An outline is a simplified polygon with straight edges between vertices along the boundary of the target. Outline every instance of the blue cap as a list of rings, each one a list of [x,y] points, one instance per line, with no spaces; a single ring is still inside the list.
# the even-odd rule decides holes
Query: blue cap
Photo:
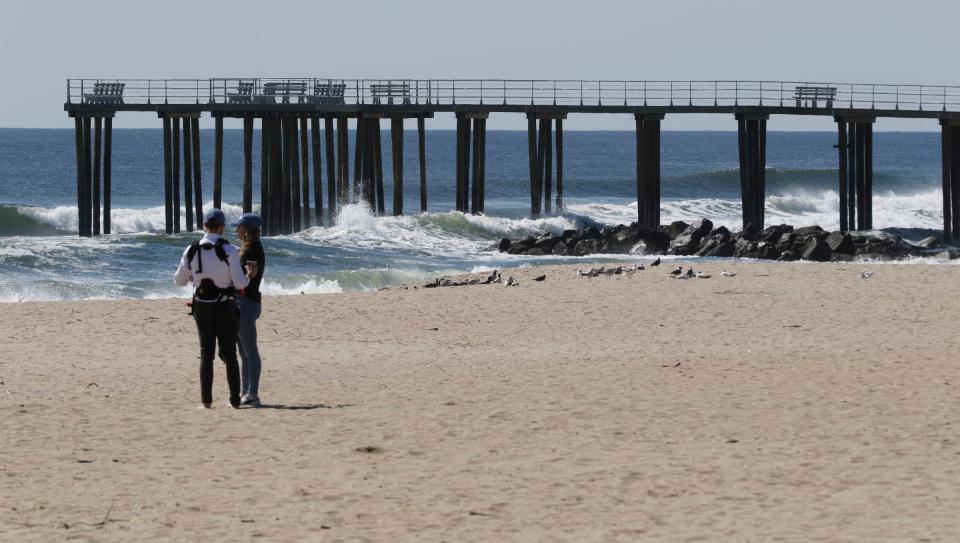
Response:
[[[242,226],[248,230],[253,231],[259,230],[262,225],[262,219],[254,213],[245,213],[229,226],[235,227]]]
[[[203,222],[204,225],[217,226],[225,224],[225,215],[220,209],[212,208],[205,212]]]

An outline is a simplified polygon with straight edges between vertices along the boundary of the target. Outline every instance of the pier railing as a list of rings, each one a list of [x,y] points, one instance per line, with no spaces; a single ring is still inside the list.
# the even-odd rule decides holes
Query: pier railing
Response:
[[[100,103],[123,105],[229,104],[234,103],[287,104],[404,105],[575,106],[676,107],[710,107],[751,106],[823,109],[842,109],[924,111],[960,111],[960,86],[789,81],[638,81],[592,80],[382,79],[278,78],[238,78],[200,79],[67,79],[67,104]],[[122,84],[122,94],[117,101],[98,100],[97,93],[105,84]],[[830,100],[801,98],[800,88],[817,89],[829,94]]]

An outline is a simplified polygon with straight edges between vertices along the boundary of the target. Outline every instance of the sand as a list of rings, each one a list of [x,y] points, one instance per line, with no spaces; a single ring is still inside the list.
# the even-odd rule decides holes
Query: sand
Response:
[[[946,541],[960,538],[960,399],[958,391],[960,265],[771,264],[704,263],[711,280],[670,280],[664,266],[625,276],[579,279],[571,266],[515,270],[520,287],[481,286],[266,298],[260,328],[264,366],[262,399],[277,408],[233,410],[221,404],[227,398],[223,367],[217,362],[213,411],[199,411],[197,340],[182,300],[12,304],[0,306],[0,397],[3,449],[0,465],[0,540],[487,541]],[[737,271],[737,277],[719,277],[720,267]],[[866,266],[876,273],[867,280],[859,276]]]

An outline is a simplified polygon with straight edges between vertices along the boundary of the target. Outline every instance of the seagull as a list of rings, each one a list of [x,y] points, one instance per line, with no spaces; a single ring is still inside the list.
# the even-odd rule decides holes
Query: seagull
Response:
[[[659,266],[661,262],[661,260],[658,256],[650,265],[652,267]]]
[[[736,273],[734,272],[729,272],[725,270],[723,270],[720,275],[724,277],[732,277],[736,276]]]
[[[862,279],[868,279],[872,277],[874,273],[875,272],[873,272],[869,270],[863,270],[860,275]]]
[[[646,269],[645,268],[643,265],[644,264],[639,264],[634,267],[634,270],[638,271],[642,271]]]
[[[686,276],[691,277],[695,275],[696,275],[693,269],[692,268],[688,268],[685,273]]]
[[[518,280],[512,276],[508,276],[507,280],[504,284],[505,287],[516,286],[520,285],[519,284],[519,280]]]
[[[683,272],[683,267],[681,266],[669,272],[671,273],[669,274],[675,276],[680,276]]]
[[[696,278],[703,279],[707,279],[711,277],[711,274],[702,272],[697,272],[695,275]]]
[[[486,278],[486,284],[492,284],[498,282],[499,275],[499,271],[497,270],[493,270],[490,275]]]

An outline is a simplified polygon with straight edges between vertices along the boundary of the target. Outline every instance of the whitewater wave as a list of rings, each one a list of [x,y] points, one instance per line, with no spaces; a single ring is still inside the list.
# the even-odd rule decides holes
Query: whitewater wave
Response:
[[[0,236],[32,236],[74,234],[78,231],[79,217],[76,207],[72,206],[43,207],[29,206],[0,206]],[[163,206],[140,209],[128,208],[113,208],[111,215],[112,233],[121,234],[144,233],[159,233],[165,231],[165,211]],[[221,207],[229,221],[234,220],[242,214],[242,207],[226,203]],[[185,208],[181,208],[180,219],[181,230],[186,230]],[[203,205],[204,212],[213,207],[212,200]]]

